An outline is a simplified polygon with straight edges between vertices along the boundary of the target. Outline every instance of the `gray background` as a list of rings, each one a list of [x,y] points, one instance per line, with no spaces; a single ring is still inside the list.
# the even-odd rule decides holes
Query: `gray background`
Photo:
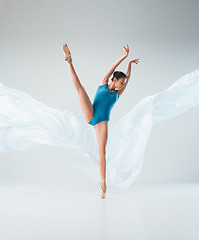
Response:
[[[147,96],[164,90],[183,75],[198,68],[199,38],[198,26],[199,18],[198,12],[199,8],[199,1],[95,1],[15,1],[0,1],[0,79],[5,85],[28,93],[34,98],[49,106],[62,110],[67,109],[76,112],[81,112],[78,95],[72,83],[62,49],[63,43],[68,43],[72,53],[74,67],[92,102],[97,87],[102,77],[113,63],[124,54],[122,46],[128,44],[130,48],[129,56],[117,69],[125,72],[129,59],[140,58],[140,64],[132,66],[132,75],[126,90],[112,111],[110,125],[116,122],[142,99]],[[134,184],[157,184],[165,182],[197,182],[199,178],[198,144],[199,140],[198,126],[199,116],[199,105],[189,111],[175,118],[154,125],[146,149],[142,171],[136,180]],[[23,152],[14,151],[4,154],[0,153],[0,184],[93,184],[92,180],[80,173],[67,158],[65,148],[57,146],[40,146]]]

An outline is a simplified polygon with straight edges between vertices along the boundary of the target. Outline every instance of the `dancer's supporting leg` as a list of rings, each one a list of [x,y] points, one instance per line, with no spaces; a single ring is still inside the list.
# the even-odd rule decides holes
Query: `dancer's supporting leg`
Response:
[[[108,136],[108,125],[107,121],[102,121],[96,125],[96,134],[98,143],[99,157],[99,164],[100,168],[101,182],[102,189],[104,193],[102,194],[104,199],[105,195],[106,189],[106,147]]]
[[[85,89],[82,85],[76,73],[72,62],[72,58],[70,58],[67,62],[69,69],[70,74],[74,85],[78,93],[80,101],[80,104],[85,118],[88,123],[92,118],[93,116],[93,107],[88,95]],[[63,46],[63,50],[67,51],[67,46]]]

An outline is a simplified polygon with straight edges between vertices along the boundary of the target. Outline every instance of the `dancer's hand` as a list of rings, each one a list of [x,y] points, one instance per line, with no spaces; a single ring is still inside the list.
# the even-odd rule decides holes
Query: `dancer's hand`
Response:
[[[127,43],[127,47],[126,49],[123,45],[124,52],[124,56],[127,57],[129,53],[129,47]]]
[[[130,63],[134,63],[138,64],[139,62],[139,58],[136,59],[132,60],[131,59]]]

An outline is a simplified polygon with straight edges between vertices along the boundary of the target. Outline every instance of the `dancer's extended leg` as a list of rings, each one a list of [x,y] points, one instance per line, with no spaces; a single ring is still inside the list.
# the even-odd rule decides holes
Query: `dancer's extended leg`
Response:
[[[88,95],[85,89],[82,85],[77,75],[72,62],[72,58],[70,58],[67,62],[69,69],[70,74],[74,85],[78,93],[80,101],[80,104],[85,118],[88,123],[92,118],[93,116],[93,107]],[[63,46],[63,49],[65,53],[68,51],[68,47],[67,46]]]

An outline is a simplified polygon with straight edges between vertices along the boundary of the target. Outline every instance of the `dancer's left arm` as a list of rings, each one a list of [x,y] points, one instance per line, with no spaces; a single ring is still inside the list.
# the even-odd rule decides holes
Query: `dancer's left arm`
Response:
[[[130,78],[131,72],[131,64],[134,63],[138,64],[139,62],[139,58],[137,59],[131,60],[128,64],[128,66],[126,74],[127,78],[125,83],[122,88],[118,90],[118,95],[121,96],[121,95],[125,89],[127,85]]]

